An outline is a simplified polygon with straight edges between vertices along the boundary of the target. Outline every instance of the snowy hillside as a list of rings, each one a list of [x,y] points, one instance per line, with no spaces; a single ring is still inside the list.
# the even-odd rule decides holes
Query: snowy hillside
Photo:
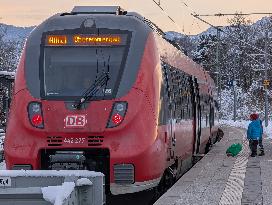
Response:
[[[165,38],[171,41],[172,41],[186,37],[184,36],[186,35],[177,32],[171,31],[165,32],[165,35],[166,33]]]
[[[172,41],[173,40],[179,40],[185,37],[186,36],[190,38],[195,43],[199,43],[196,41],[199,41],[201,36],[207,36],[212,35],[210,36],[215,36],[217,35],[217,31],[215,28],[211,27],[206,30],[196,35],[187,35],[173,31],[169,31],[165,32],[166,34],[166,38]],[[263,26],[270,23],[270,18],[268,17],[263,17],[263,18],[257,21],[250,26],[251,27],[261,31]],[[224,27],[221,27],[221,31],[222,30],[227,33],[227,29],[230,29],[229,25]],[[219,36],[224,37],[225,34],[221,32]],[[262,32],[259,34],[263,34]]]
[[[6,41],[23,41],[27,38],[31,31],[35,28],[34,26],[30,27],[18,27],[10,25],[2,24],[0,22],[0,32],[4,34],[3,40]]]

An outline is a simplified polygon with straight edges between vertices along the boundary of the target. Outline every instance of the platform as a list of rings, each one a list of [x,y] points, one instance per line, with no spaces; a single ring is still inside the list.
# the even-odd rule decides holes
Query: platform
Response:
[[[161,197],[156,201],[155,205],[224,205],[234,205],[238,204],[247,205],[255,205],[259,204],[272,205],[272,140],[265,137],[264,138],[263,142],[265,150],[265,156],[250,157],[250,151],[248,147],[248,143],[245,139],[245,130],[231,127],[223,127],[224,135],[222,140],[214,145],[211,151],[206,155],[190,170],[178,180],[179,181]],[[225,152],[230,145],[238,142],[243,144],[243,150],[235,157],[228,157]]]

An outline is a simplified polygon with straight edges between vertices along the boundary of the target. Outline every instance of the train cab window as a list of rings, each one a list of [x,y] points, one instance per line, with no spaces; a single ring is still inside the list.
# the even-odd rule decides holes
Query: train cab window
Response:
[[[67,46],[69,47],[61,46],[44,46],[43,71],[43,82],[42,86],[44,91],[43,95],[47,99],[64,99],[62,98],[76,99],[84,93],[88,88],[92,86],[99,77],[103,76],[104,73],[108,73],[109,79],[102,88],[94,96],[94,98],[99,99],[104,98],[109,99],[115,97],[115,92],[119,85],[119,78],[123,71],[126,57],[127,47],[126,45],[120,45],[116,46]]]

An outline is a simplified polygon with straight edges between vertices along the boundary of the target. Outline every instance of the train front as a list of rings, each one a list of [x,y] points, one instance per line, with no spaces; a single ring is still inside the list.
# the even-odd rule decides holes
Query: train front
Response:
[[[79,11],[70,13],[58,14],[50,18],[40,25],[33,31],[28,39],[17,70],[14,93],[10,110],[5,142],[5,157],[8,169],[51,169],[55,170],[72,169],[83,169],[104,172],[106,179],[107,190],[114,194],[120,194],[136,192],[156,186],[159,182],[164,170],[166,157],[165,142],[158,137],[157,129],[158,123],[160,76],[159,70],[160,63],[153,34],[149,27],[137,17],[123,14],[105,13],[101,12],[97,14]]]

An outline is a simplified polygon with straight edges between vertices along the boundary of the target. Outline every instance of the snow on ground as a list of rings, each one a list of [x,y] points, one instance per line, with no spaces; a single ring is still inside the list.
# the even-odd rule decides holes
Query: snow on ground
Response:
[[[232,120],[220,120],[220,124],[222,125],[226,125],[236,127],[247,129],[248,125],[249,125],[250,121],[242,120],[244,121],[235,121],[235,122]],[[272,139],[272,123],[270,120],[267,127],[265,127],[265,123],[263,121],[264,134],[268,135],[266,136],[269,136],[267,137]]]
[[[0,163],[0,170],[6,170],[6,166],[5,162],[6,161]]]
[[[240,121],[235,121],[235,122],[232,120],[220,120],[220,125],[223,125],[221,126],[226,125],[236,127],[247,129],[248,125],[249,125],[250,121],[244,121],[246,120]]]
[[[77,180],[76,183],[72,182],[64,182],[62,185],[58,186],[53,186],[43,187],[42,189],[43,197],[46,201],[50,202],[55,205],[62,205],[65,201],[71,194],[76,186],[83,186],[87,185],[91,186],[93,183],[87,178],[81,178]]]

